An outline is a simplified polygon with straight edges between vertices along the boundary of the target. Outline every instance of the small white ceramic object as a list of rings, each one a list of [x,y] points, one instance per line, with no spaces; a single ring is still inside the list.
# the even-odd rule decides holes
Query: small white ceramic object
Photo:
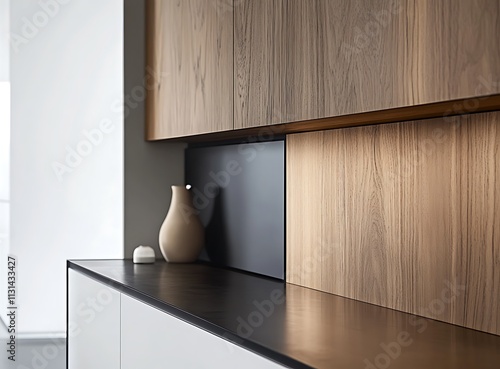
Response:
[[[141,245],[136,248],[135,249],[133,253],[133,262],[136,263],[154,263],[155,261],[155,253],[153,248],[149,246],[145,246]]]

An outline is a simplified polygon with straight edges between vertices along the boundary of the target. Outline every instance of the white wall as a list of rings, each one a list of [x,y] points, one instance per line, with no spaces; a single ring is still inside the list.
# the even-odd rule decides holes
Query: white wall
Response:
[[[18,297],[19,315],[18,328],[24,335],[65,332],[66,258],[121,258],[123,254],[123,149],[123,114],[120,107],[123,93],[123,0],[13,0],[11,4],[11,31],[14,43],[11,52],[12,123],[11,128],[11,251],[18,259]],[[94,144],[85,136],[86,131],[94,131]],[[68,154],[74,150],[87,155],[79,159],[75,154]],[[98,127],[105,128],[104,133],[95,133]]]
[[[10,164],[10,82],[0,80],[0,280],[5,282],[0,284],[0,296],[4,296],[4,302],[7,295],[7,258],[9,251],[10,215],[10,176],[9,172]],[[2,306],[0,309],[0,318],[6,320],[7,310]]]
[[[9,25],[9,6],[10,0],[0,0],[0,81],[9,81]]]
[[[9,186],[10,184],[10,94],[9,69],[9,0],[0,0],[0,280],[5,282],[0,284],[0,296],[7,297],[7,266],[6,261],[9,250],[10,192]],[[3,306],[0,310],[0,317],[5,320],[7,312]]]

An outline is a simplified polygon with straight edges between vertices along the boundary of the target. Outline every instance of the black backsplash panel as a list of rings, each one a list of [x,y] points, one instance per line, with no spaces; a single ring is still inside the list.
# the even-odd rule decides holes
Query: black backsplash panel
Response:
[[[285,229],[285,148],[283,140],[269,142],[236,144],[191,148],[186,148],[185,171],[186,184],[191,184],[194,205],[200,212],[199,216],[206,230],[206,245],[199,259],[219,265],[236,268],[277,278],[284,279]]]

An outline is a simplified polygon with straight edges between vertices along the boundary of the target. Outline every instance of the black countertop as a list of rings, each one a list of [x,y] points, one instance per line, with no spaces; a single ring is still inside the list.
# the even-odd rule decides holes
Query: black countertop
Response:
[[[500,337],[404,313],[247,273],[213,267],[206,264],[170,264],[158,261],[154,264],[134,264],[128,260],[68,261],[68,267],[98,280],[190,323],[286,366],[294,368],[359,368],[364,369],[389,368],[493,368],[498,369],[500,364]]]

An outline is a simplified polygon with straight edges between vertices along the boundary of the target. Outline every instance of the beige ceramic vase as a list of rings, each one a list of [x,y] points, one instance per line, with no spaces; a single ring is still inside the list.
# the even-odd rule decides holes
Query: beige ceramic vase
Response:
[[[159,236],[159,244],[161,252],[167,262],[176,263],[187,263],[196,261],[204,245],[204,229],[197,215],[198,212],[194,209],[191,194],[189,190],[190,186],[172,186],[172,198],[169,211],[160,229]]]

